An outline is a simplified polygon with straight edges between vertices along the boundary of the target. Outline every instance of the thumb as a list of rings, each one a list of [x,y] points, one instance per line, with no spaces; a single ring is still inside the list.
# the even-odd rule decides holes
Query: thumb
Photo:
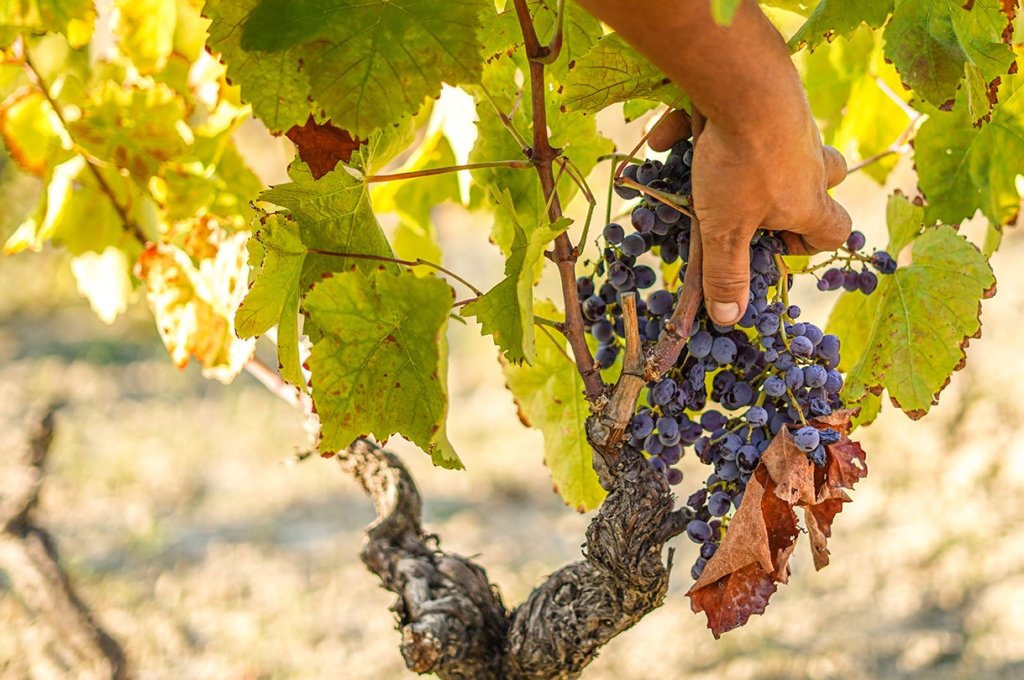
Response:
[[[703,268],[702,277],[706,307],[713,321],[719,325],[732,325],[743,316],[749,301],[749,246],[750,236],[757,227],[741,228],[702,223],[700,228],[703,251]]]

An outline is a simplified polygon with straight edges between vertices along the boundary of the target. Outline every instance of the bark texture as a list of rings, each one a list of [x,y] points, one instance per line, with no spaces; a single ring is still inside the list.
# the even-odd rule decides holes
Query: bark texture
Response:
[[[6,472],[0,482],[0,569],[7,575],[13,591],[32,618],[45,622],[48,635],[32,652],[39,665],[48,667],[60,674],[85,680],[125,680],[128,676],[127,660],[119,645],[97,622],[88,608],[77,595],[61,565],[54,541],[34,520],[34,512],[43,480],[45,459],[53,436],[54,412],[50,409],[38,420],[22,462]]]
[[[511,612],[505,608],[497,587],[490,583],[483,568],[466,558],[441,551],[438,537],[425,533],[421,523],[421,499],[409,472],[399,458],[363,440],[338,456],[344,470],[355,476],[374,502],[379,517],[368,529],[362,560],[397,597],[394,607],[402,637],[401,652],[410,671],[434,674],[443,679],[494,678],[502,680],[575,679],[596,656],[601,646],[662,604],[668,588],[671,550],[666,564],[662,556],[664,543],[685,526],[686,512],[672,512],[672,498],[665,478],[637,456],[622,455],[608,468],[611,491],[587,531],[585,558],[553,573]]]

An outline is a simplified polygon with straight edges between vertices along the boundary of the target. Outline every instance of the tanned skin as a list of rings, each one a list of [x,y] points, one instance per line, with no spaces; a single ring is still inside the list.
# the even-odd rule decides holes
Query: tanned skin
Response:
[[[780,231],[792,254],[807,254],[839,247],[852,230],[849,214],[826,192],[846,177],[846,161],[836,149],[823,145],[799,77],[784,40],[753,0],[743,0],[728,28],[713,22],[709,0],[577,0],[584,8],[609,25],[685,91],[708,120],[695,150],[692,174],[693,194],[704,247],[703,278],[705,301],[712,319],[724,326],[735,322],[745,313],[749,294],[749,241],[758,227]],[[675,111],[652,135],[648,143],[653,150],[664,150],[691,133],[685,113]]]

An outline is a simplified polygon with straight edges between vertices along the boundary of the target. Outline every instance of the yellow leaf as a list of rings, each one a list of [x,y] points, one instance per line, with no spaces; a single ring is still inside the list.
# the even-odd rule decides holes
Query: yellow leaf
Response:
[[[112,30],[119,41],[121,48],[142,75],[150,75],[162,71],[172,51],[176,20],[176,0],[117,0],[112,19]]]
[[[234,233],[222,242],[215,258],[202,260],[198,270],[184,251],[167,243],[150,244],[140,257],[136,269],[136,275],[147,283],[147,299],[156,319],[160,334],[176,366],[184,368],[192,355],[202,364],[204,376],[228,383],[240,372],[253,355],[256,340],[241,340],[234,334],[234,314],[246,291],[247,255],[245,245],[247,233]]]
[[[71,268],[76,280],[79,293],[88,299],[92,308],[102,321],[108,324],[113,323],[117,316],[127,310],[129,300],[133,287],[129,273],[131,265],[124,250],[110,246],[101,253],[87,252],[71,259]]]

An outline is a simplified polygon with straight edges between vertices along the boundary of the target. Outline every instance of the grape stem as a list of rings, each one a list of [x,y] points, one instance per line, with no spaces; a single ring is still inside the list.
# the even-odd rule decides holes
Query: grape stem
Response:
[[[628,156],[633,157],[645,143],[651,135],[667,118],[670,113],[674,111],[684,96],[681,92],[651,128],[638,142]],[[619,179],[623,170],[628,163],[628,159],[624,159],[619,165],[615,174],[616,179]]]
[[[565,8],[565,0],[558,0],[556,21],[552,35],[546,47],[542,48],[540,55],[532,60],[547,65],[553,64],[559,56],[563,41],[563,28]]]
[[[577,185],[588,202],[588,211],[582,231],[576,247],[576,256],[579,257],[580,253],[585,249],[593,214],[597,204],[594,195],[589,186],[583,174],[569,156],[562,155],[557,160],[561,166],[563,171],[567,172]],[[571,170],[566,166],[571,166]]]
[[[419,258],[415,260],[408,260],[363,254],[333,252],[319,249],[307,248],[306,252],[330,256],[377,261],[399,264],[406,266],[426,266],[437,270],[453,278],[472,290],[478,297],[482,297],[485,293],[460,276],[438,264]]]
[[[467,170],[491,168],[530,169],[535,164],[528,160],[506,160],[500,161],[484,162],[438,168],[434,168],[402,173],[378,175],[369,175],[364,177],[364,182],[368,184],[400,180],[412,179]]]
[[[538,174],[545,200],[549,204],[548,215],[551,223],[555,223],[562,215],[561,205],[558,199],[552,166],[560,152],[551,147],[547,132],[544,64],[534,60],[543,55],[529,11],[526,0],[514,0],[515,9],[522,32],[529,64],[531,99],[533,122],[533,148],[524,147]],[[577,287],[575,268],[578,252],[570,243],[567,233],[562,232],[555,238],[551,258],[558,269],[563,296],[565,319],[564,334],[570,345],[578,372],[583,382],[587,399],[593,404],[603,397],[604,385],[587,343]]]
[[[645,195],[654,196],[660,199],[675,210],[687,216],[692,220],[696,219],[695,214],[687,208],[691,205],[686,199],[674,194],[655,189],[651,189],[631,179],[622,177],[617,177],[615,181],[620,184],[632,187]]]
[[[556,329],[560,332],[564,333],[565,326],[564,323],[555,321],[534,314],[534,322],[540,326],[545,326]]]
[[[93,175],[101,190],[107,197],[120,218],[126,230],[140,242],[144,245],[149,241],[139,225],[130,215],[129,209],[120,203],[106,179],[100,172],[94,160],[73,140],[66,120],[59,106],[51,95],[49,86],[33,63],[28,53],[28,47],[23,46],[23,60],[26,71],[29,77],[41,91],[67,135],[71,138],[73,146],[83,159]]]
[[[530,156],[531,149],[529,144],[513,123],[510,117],[505,114],[500,107],[485,85],[481,82],[478,86],[481,92],[491,105],[497,115],[505,128],[510,132],[523,151],[525,155]],[[512,110],[514,115],[515,109],[515,105]],[[519,104],[517,99],[516,105]]]

